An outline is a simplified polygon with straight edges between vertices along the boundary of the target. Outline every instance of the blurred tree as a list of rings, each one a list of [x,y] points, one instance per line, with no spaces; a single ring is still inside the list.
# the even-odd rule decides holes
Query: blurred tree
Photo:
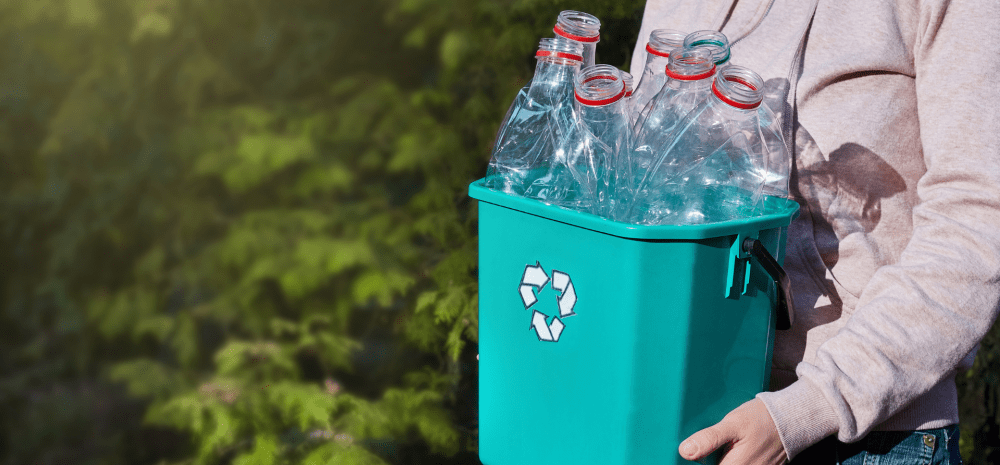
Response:
[[[465,196],[466,185],[484,171],[493,134],[513,93],[531,76],[533,48],[568,2],[403,0],[378,2],[142,0],[43,0],[20,2],[0,1],[0,33],[7,39],[0,53],[0,128],[2,203],[2,358],[0,362],[0,407],[4,412],[0,450],[7,463],[259,463],[475,463],[475,345],[477,334],[475,209]],[[635,29],[640,6],[604,1],[574,6]],[[619,65],[627,65],[630,37],[604,39],[598,53]]]

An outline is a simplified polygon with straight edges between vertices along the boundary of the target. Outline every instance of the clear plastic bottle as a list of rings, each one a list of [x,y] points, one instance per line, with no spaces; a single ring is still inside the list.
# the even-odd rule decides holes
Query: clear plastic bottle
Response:
[[[587,13],[571,10],[565,10],[558,15],[556,24],[553,29],[556,35],[578,42],[584,47],[583,52],[583,67],[592,66],[595,64],[595,57],[596,45],[600,39],[600,28],[601,24],[598,18]]]
[[[690,33],[683,40],[683,48],[691,48],[702,47],[707,49],[712,53],[713,59],[718,71],[730,60],[730,45],[727,37],[721,32],[709,30],[703,30]]]
[[[574,79],[580,70],[583,47],[577,42],[561,38],[546,38],[541,40],[536,55],[537,60],[535,73],[528,87],[520,92],[511,106],[498,132],[487,174],[486,183],[491,188],[515,195],[524,195],[526,189],[534,179],[548,172],[555,146],[572,122],[573,114],[573,91]]]
[[[710,51],[703,48],[686,49],[679,48],[672,50],[665,70],[667,79],[661,90],[649,103],[641,113],[635,125],[635,140],[631,155],[634,172],[641,176],[649,171],[650,166],[659,158],[661,149],[668,146],[671,141],[678,136],[678,132],[689,119],[692,112],[708,99],[712,92],[712,83],[716,70]]]
[[[606,217],[610,217],[614,207],[615,192],[621,187],[618,178],[630,172],[630,166],[626,159],[620,159],[619,154],[627,154],[629,143],[628,117],[624,103],[625,88],[620,70],[608,65],[596,65],[582,70],[575,79],[575,106],[574,119],[557,146],[549,174],[536,180],[529,188],[526,195],[557,205]]]
[[[671,50],[682,46],[686,36],[683,32],[667,29],[658,29],[651,32],[646,48],[647,56],[644,69],[632,98],[634,113],[633,122],[638,115],[661,89],[666,81],[665,70]]]
[[[712,94],[676,127],[673,137],[656,151],[656,157],[636,189],[635,200],[629,210],[629,220],[641,224],[700,224],[746,218],[761,214],[763,207],[763,188],[768,181],[770,160],[783,160],[788,158],[779,125],[765,106],[761,105],[763,81],[756,73],[744,67],[729,65],[718,72],[712,86]]]

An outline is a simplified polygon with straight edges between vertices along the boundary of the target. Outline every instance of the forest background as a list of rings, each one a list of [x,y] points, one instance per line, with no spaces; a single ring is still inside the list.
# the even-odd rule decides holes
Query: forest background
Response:
[[[555,16],[563,9],[587,10],[604,20],[597,61],[627,69],[644,4],[603,0],[0,0],[0,464],[477,464],[477,263],[476,206],[466,195],[468,183],[484,174],[495,132],[514,94],[531,78],[538,39],[551,36]],[[960,373],[963,454],[971,464],[1000,463],[1000,338],[994,327],[970,372]]]

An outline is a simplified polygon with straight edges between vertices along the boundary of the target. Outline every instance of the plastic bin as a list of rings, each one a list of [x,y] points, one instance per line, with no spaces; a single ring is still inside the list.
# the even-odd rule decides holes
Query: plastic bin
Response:
[[[789,325],[782,300],[788,294],[774,283],[783,274],[765,257],[751,259],[747,249],[764,247],[778,262],[782,261],[786,227],[798,212],[797,203],[769,197],[766,215],[745,220],[694,226],[637,226],[620,223],[489,190],[479,180],[470,185],[470,196],[479,200],[479,423],[480,459],[486,465],[687,464],[676,452],[681,439],[715,422],[768,386],[775,325]]]

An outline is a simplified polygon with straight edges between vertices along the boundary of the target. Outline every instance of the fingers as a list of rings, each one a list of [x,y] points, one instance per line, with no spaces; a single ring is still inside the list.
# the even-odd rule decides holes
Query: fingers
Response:
[[[731,429],[723,422],[697,432],[692,435],[680,444],[679,449],[679,453],[685,460],[694,461],[700,460],[706,457],[717,449],[735,440],[736,438]]]

